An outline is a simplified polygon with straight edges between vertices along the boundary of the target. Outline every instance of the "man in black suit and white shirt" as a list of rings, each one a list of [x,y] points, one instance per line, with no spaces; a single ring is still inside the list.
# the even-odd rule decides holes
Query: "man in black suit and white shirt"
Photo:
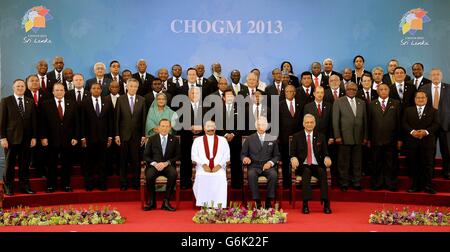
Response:
[[[45,91],[49,91],[47,92],[52,93],[52,86],[50,81],[47,75],[48,67],[48,65],[46,61],[44,60],[39,60],[36,66],[37,74],[37,75],[39,79],[40,87]]]
[[[391,90],[390,91],[390,98],[396,99],[400,101],[402,109],[402,113],[407,107],[415,105],[414,104],[414,97],[416,90],[415,86],[410,84],[405,81],[406,74],[406,70],[402,67],[397,67],[394,71],[394,75],[395,83],[391,85],[390,86]]]
[[[177,64],[176,64],[172,66],[172,77],[168,79],[168,86],[174,86],[175,88],[175,92],[174,96],[178,94],[182,94],[187,95],[187,93],[183,93],[183,91],[186,91],[187,80],[186,80],[181,77],[182,73],[182,69],[181,65]],[[197,74],[196,72],[196,76],[191,82],[196,84],[197,82]]]
[[[67,68],[63,70],[63,75],[65,90],[68,91],[73,90],[74,88],[73,80],[73,76],[74,74],[72,69],[71,68]]]
[[[340,79],[342,79],[342,75],[340,73],[333,70],[333,60],[330,58],[326,58],[328,59],[323,60],[323,68],[322,75],[323,81],[325,84],[326,86],[329,82],[329,78],[333,75],[335,75],[339,76]]]
[[[139,88],[137,92],[137,94],[141,96],[145,96],[149,91],[151,89],[151,85],[154,78],[154,76],[147,72],[147,64],[145,60],[143,59],[139,59],[136,65],[138,70],[139,71],[132,75],[132,79],[133,78],[139,81]]]
[[[64,61],[63,57],[59,56],[55,56],[53,60],[53,64],[54,70],[51,70],[53,71],[47,73],[47,78],[48,78],[50,83],[50,87],[49,88],[55,83],[59,82],[61,83],[65,83],[64,78],[63,72],[64,66]]]
[[[161,81],[162,85],[162,88],[163,92],[166,92],[166,94],[170,94],[171,97],[174,97],[177,93],[176,83],[175,85],[174,83],[168,81],[169,74],[167,69],[166,68],[162,68],[158,70],[158,77]]]
[[[156,200],[155,181],[158,176],[165,176],[167,180],[166,190],[163,203],[161,209],[171,211],[175,211],[175,208],[170,205],[170,199],[176,182],[177,174],[175,167],[177,162],[180,158],[180,144],[175,136],[169,134],[171,127],[171,122],[167,119],[162,119],[159,123],[159,134],[154,135],[149,138],[144,151],[144,160],[146,164],[146,171],[147,189],[150,194],[150,202],[146,202],[146,206],[144,207],[144,211],[156,208]]]
[[[409,82],[409,84],[411,84],[415,86],[416,88],[416,90],[418,90],[425,85],[431,83],[431,80],[428,79],[424,77],[424,67],[422,63],[414,63],[412,66],[412,71],[414,78],[412,78]]]
[[[109,85],[111,81],[112,80],[105,77],[105,72],[106,68],[105,64],[101,62],[97,62],[94,66],[95,77],[86,81],[85,89],[90,91],[90,85],[93,83],[98,83],[101,85],[102,89],[102,96],[105,96],[109,94]]]
[[[272,70],[273,84],[268,86],[265,88],[265,92],[267,96],[269,106],[271,103],[271,96],[274,95],[278,96],[280,101],[281,101],[286,98],[285,97],[285,85],[283,85],[282,80],[282,73],[280,69],[276,68],[277,69]]]
[[[124,84],[123,83],[123,79],[121,75],[120,74],[120,65],[119,61],[115,60],[114,60],[110,62],[110,73],[106,74],[105,77],[106,78],[111,80],[112,81],[114,80],[118,82],[120,87],[120,92],[118,92],[122,95],[125,94]]]
[[[218,89],[217,85],[220,78],[222,77],[221,72],[221,64],[219,63],[213,63],[211,67],[211,71],[212,73],[208,80],[210,87],[210,91],[211,93],[216,91]]]
[[[197,71],[197,85],[202,87],[202,93],[203,97],[207,97],[210,94],[214,92],[212,89],[211,84],[210,84],[208,79],[204,77],[205,69],[204,65],[202,64],[198,64],[194,67]]]
[[[339,98],[343,96],[345,96],[345,88],[344,84],[342,84],[340,79],[338,75],[332,75],[329,79],[329,86],[330,88],[325,90],[324,97],[324,101],[329,103],[332,104]]]
[[[230,87],[232,88],[233,93],[235,96],[240,95],[244,96],[242,97],[247,97],[249,94],[249,90],[247,86],[240,83],[241,75],[239,70],[235,69],[230,73],[230,78],[232,82]]]
[[[31,149],[36,145],[37,127],[36,109],[31,98],[24,96],[26,88],[25,81],[18,79],[13,82],[13,95],[3,98],[0,104],[0,138],[1,144],[5,151],[6,161],[6,166],[3,173],[4,189],[5,194],[10,196],[14,194],[14,187],[13,189],[16,160],[19,167],[19,174],[20,192],[28,194],[34,194],[29,185],[29,161]]]
[[[319,62],[314,62],[313,64],[312,62],[311,69],[312,77],[314,88],[318,87],[316,86],[321,86],[325,88],[326,90],[328,87],[328,82],[326,78],[323,78],[321,71],[322,70],[321,65]]]
[[[312,80],[312,76],[311,72],[306,71],[301,74],[301,78],[300,81],[301,85],[297,90],[297,95],[300,97],[298,98],[306,103],[304,104],[314,101],[314,97],[313,94],[314,90],[314,86]]]
[[[396,74],[394,72],[396,68],[400,66],[398,60],[394,59],[391,59],[388,63],[388,73],[384,74],[383,77],[382,82],[389,85],[393,85],[397,81],[394,75]],[[406,70],[405,73],[405,81],[410,81],[411,79],[409,75],[406,75]]]
[[[146,107],[149,109],[151,105],[155,99],[156,95],[160,93],[164,93],[166,96],[167,100],[167,104],[170,108],[171,102],[171,94],[166,91],[163,91],[161,79],[157,78],[154,78],[152,84],[152,86],[151,91],[144,96],[146,103]]]

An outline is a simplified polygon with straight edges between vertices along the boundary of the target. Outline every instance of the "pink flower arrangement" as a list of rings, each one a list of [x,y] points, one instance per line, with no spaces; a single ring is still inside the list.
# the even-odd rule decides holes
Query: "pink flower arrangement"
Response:
[[[450,226],[450,209],[447,208],[441,211],[440,209],[436,208],[433,210],[427,209],[426,211],[422,210],[416,210],[416,211],[405,208],[400,211],[398,209],[377,211],[373,212],[369,217],[369,223],[373,224],[396,225],[422,225],[445,226]]]

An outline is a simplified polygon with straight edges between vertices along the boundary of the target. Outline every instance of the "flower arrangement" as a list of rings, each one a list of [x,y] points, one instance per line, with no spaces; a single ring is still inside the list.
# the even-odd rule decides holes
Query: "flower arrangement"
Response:
[[[229,209],[222,209],[221,203],[216,210],[212,201],[210,208],[206,203],[193,217],[193,221],[198,224],[271,224],[281,224],[287,222],[287,214],[281,208],[280,211],[277,203],[274,208],[265,209],[263,208],[257,209],[256,207],[252,207],[252,203],[248,202],[247,208],[243,207],[239,202],[230,202]]]
[[[120,215],[120,212],[115,209],[111,210],[109,206],[106,206],[100,209],[96,207],[91,206],[87,209],[76,209],[72,207],[66,208],[61,206],[56,208],[36,208],[32,209],[28,207],[20,207],[16,209],[13,208],[9,211],[4,211],[0,208],[0,226],[31,226],[36,225],[40,226],[59,225],[74,225],[97,224],[123,224],[126,219]]]
[[[398,209],[392,210],[388,210],[376,211],[369,216],[369,223],[372,224],[397,225],[422,225],[445,226],[450,226],[450,209],[446,209],[443,211],[441,211],[437,208],[433,210],[427,209],[426,211],[422,210],[412,211],[408,208],[404,208],[400,212]]]

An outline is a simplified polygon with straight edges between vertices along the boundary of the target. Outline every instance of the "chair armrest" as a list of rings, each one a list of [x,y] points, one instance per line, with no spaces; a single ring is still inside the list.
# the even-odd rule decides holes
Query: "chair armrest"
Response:
[[[177,179],[180,179],[180,168],[181,162],[180,161],[176,161],[175,166],[177,174]]]
[[[293,163],[289,162],[289,166],[291,170],[291,175],[292,183],[294,184],[296,181],[296,171],[298,168],[299,167],[294,168],[293,166],[292,168],[292,164]]]
[[[145,173],[146,169],[146,165],[144,161],[142,161],[141,164],[140,180],[141,185],[146,185],[146,178]]]
[[[277,164],[278,179],[280,180],[280,179],[282,180],[283,179],[282,170],[282,161],[278,161]]]

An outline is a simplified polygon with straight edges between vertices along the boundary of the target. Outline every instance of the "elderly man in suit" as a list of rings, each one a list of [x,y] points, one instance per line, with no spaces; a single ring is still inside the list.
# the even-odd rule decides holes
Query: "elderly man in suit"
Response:
[[[90,79],[86,81],[85,89],[90,91],[90,85],[93,83],[98,83],[101,85],[102,89],[102,96],[105,96],[109,94],[109,87],[110,83],[112,80],[106,77],[105,74],[106,68],[105,64],[101,62],[97,62],[94,66],[93,68],[95,75],[95,77]]]
[[[424,191],[430,194],[435,194],[436,192],[432,185],[432,176],[434,165],[433,165],[436,143],[436,133],[439,129],[439,124],[438,113],[433,107],[427,106],[427,96],[425,91],[418,91],[415,96],[415,102],[416,106],[412,106],[408,108],[404,112],[402,120],[402,126],[405,132],[408,136],[406,140],[407,159],[408,165],[412,175],[412,185],[408,192],[417,192]]]
[[[143,59],[139,59],[136,64],[138,71],[132,75],[132,79],[133,78],[139,81],[139,87],[137,93],[137,94],[141,96],[145,96],[149,91],[151,88],[152,81],[155,77],[153,75],[147,72],[147,64],[145,60]]]
[[[346,96],[338,99],[333,106],[333,114],[332,118],[335,141],[339,146],[338,166],[340,177],[340,186],[342,191],[347,191],[350,181],[352,180],[354,190],[362,191],[362,187],[360,183],[361,178],[362,152],[362,145],[367,144],[368,135],[367,122],[366,105],[364,101],[355,97],[358,88],[355,83],[348,83],[346,90]],[[350,179],[350,166],[353,170],[353,178]]]
[[[24,96],[26,88],[25,81],[18,79],[13,82],[13,95],[3,98],[0,104],[0,138],[1,144],[5,151],[6,159],[6,165],[3,176],[4,186],[4,191],[6,195],[13,195],[14,191],[13,187],[14,181],[14,169],[17,161],[19,168],[19,172],[20,192],[28,194],[34,194],[29,185],[29,159],[31,150],[36,144],[37,126],[36,109],[32,99]]]
[[[325,101],[332,104],[341,97],[346,95],[345,94],[345,87],[340,78],[338,75],[333,75],[329,77],[329,86],[330,88],[325,90],[324,98],[324,102]]]
[[[120,164],[120,178],[121,190],[124,191],[128,189],[127,173],[128,163],[129,161],[133,174],[132,185],[132,189],[139,190],[139,178],[140,166],[139,157],[140,147],[144,145],[146,139],[145,134],[145,128],[147,112],[144,98],[137,94],[139,85],[139,81],[131,77],[127,82],[128,93],[118,98],[116,103],[114,123],[115,133],[115,143],[120,146],[121,153]]]
[[[402,144],[401,137],[401,131],[400,102],[397,100],[389,98],[389,86],[383,83],[378,86],[377,91],[379,97],[370,103],[368,109],[368,115],[369,135],[371,150],[372,167],[371,176],[371,186],[372,190],[379,190],[384,187],[388,190],[393,191],[397,191],[397,169],[395,161],[397,158],[396,148],[400,148]]]
[[[321,203],[324,204],[324,213],[329,214],[331,213],[330,204],[328,197],[328,183],[327,179],[326,168],[331,166],[332,161],[328,155],[327,146],[327,140],[325,135],[315,130],[316,121],[314,116],[310,114],[305,114],[303,121],[304,130],[297,133],[293,136],[290,154],[292,167],[295,169],[300,166],[301,167],[302,181],[302,187],[303,207],[302,212],[305,214],[309,214],[309,210],[308,201],[312,199],[312,191],[310,183],[311,177],[312,174],[316,174],[320,181],[321,199]]]
[[[426,84],[422,86],[421,90],[427,93],[427,106],[432,107],[437,110],[439,120],[440,128],[438,132],[436,132],[436,140],[439,139],[439,145],[442,158],[443,175],[446,180],[450,179],[450,168],[449,170],[450,161],[449,163],[450,151],[449,147],[450,141],[450,99],[449,95],[450,91],[450,85],[442,82],[443,75],[441,70],[437,68],[433,68],[430,73],[430,76],[432,83]]]
[[[279,151],[276,137],[265,133],[268,127],[268,120],[264,117],[259,117],[255,124],[257,132],[251,135],[244,141],[241,153],[241,157],[243,164],[249,166],[248,173],[249,186],[258,209],[261,207],[261,203],[258,185],[258,176],[265,176],[268,181],[267,185],[266,208],[271,208],[271,201],[275,198],[275,194],[277,175],[276,165],[280,158],[280,153]]]
[[[148,201],[143,211],[147,211],[156,208],[156,202],[155,181],[158,176],[165,176],[167,180],[166,190],[163,203],[161,209],[171,211],[175,211],[175,208],[172,207],[169,202],[176,182],[177,174],[175,167],[175,163],[180,159],[180,145],[176,137],[168,133],[171,131],[171,121],[167,119],[161,119],[159,123],[159,134],[156,134],[150,137],[146,145],[144,153],[144,160],[146,164],[146,176],[147,184],[150,195],[150,203]]]

